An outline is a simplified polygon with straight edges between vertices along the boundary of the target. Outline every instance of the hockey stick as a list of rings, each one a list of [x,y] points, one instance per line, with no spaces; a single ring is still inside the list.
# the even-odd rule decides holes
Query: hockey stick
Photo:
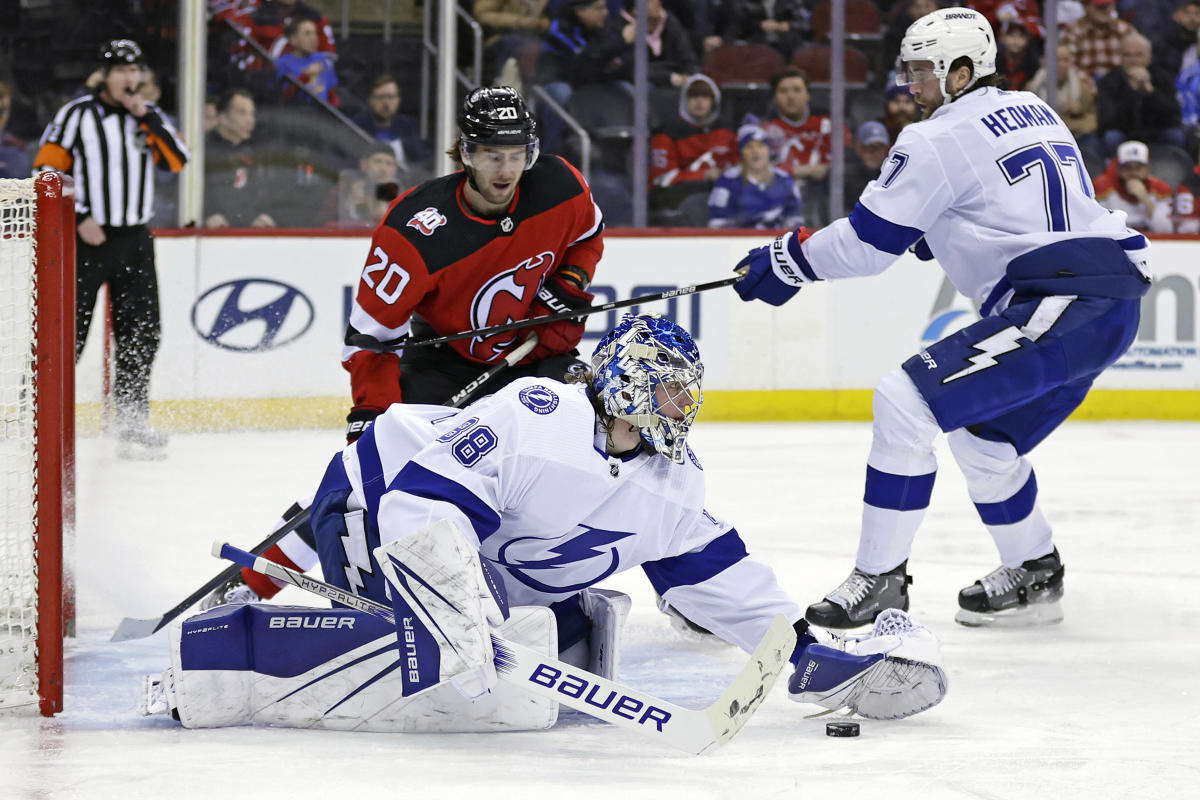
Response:
[[[532,648],[492,635],[498,678],[527,692],[553,700],[591,716],[697,755],[713,750],[733,738],[759,708],[788,661],[796,640],[793,626],[780,614],[774,620],[746,665],[718,700],[703,709],[685,708],[538,653]],[[215,557],[227,559],[350,608],[361,611],[395,624],[392,608],[351,593],[217,540],[211,549]]]
[[[231,566],[215,576],[178,604],[158,617],[147,619],[123,618],[109,641],[116,642],[144,638],[155,633],[178,617],[216,588],[232,578],[240,572],[241,566]],[[251,552],[259,554],[271,547],[308,520],[311,511],[308,506],[300,509],[280,527],[253,548]]]
[[[481,386],[499,373],[518,362],[534,349],[538,341],[537,333],[531,333],[526,340],[504,356],[502,360],[477,377],[446,401],[447,406],[458,408]]]
[[[232,566],[214,577],[174,607],[158,617],[147,619],[126,618],[121,621],[110,640],[114,642],[149,637],[178,617],[210,592],[236,575],[240,567]],[[476,378],[447,401],[447,406],[458,407],[477,389],[501,371],[517,362],[531,351],[537,344],[537,334],[532,334],[528,339],[505,356],[503,360]],[[310,507],[300,508],[285,524],[252,548],[251,553],[259,554],[274,545],[309,519]]]
[[[375,352],[391,352],[407,348],[433,346],[472,337],[485,337],[504,332],[566,319],[578,318],[598,313],[701,292],[732,285],[742,279],[745,273],[744,269],[731,277],[711,282],[680,287],[662,292],[634,297],[579,309],[573,309],[553,314],[516,321],[449,335],[413,341],[393,340],[382,342],[372,336],[361,334],[347,337],[346,344]]]

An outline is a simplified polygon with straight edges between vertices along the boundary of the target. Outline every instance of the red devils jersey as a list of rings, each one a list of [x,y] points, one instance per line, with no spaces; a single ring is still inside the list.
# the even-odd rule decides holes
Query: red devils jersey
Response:
[[[703,128],[692,125],[677,117],[655,133],[651,141],[651,163],[649,175],[652,185],[670,186],[693,181],[707,181],[706,173],[711,167],[722,171],[739,162],[736,134],[728,128]]]
[[[583,269],[591,279],[602,253],[602,216],[582,175],[559,156],[545,156],[523,175],[507,215],[496,219],[482,219],[469,208],[463,194],[466,178],[462,171],[420,185],[396,199],[375,231],[350,317],[342,364],[350,373],[355,407],[381,410],[400,399],[398,355],[364,350],[354,344],[373,339],[398,352],[415,312],[441,336],[527,318],[530,308],[544,279],[567,264]],[[521,330],[455,341],[449,345],[463,358],[480,363],[495,362],[524,337]]]
[[[1191,172],[1184,176],[1176,190],[1174,205],[1174,217],[1176,225],[1176,232],[1193,234],[1200,233],[1200,166],[1195,166]]]

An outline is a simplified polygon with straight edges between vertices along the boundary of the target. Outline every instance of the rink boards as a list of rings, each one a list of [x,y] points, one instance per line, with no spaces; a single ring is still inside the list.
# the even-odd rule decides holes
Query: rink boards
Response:
[[[339,364],[347,310],[368,250],[368,236],[315,233],[274,235],[161,232],[156,242],[164,338],[151,385],[156,421],[174,430],[337,426],[348,406],[348,377]],[[907,255],[881,276],[809,286],[783,308],[743,302],[727,287],[644,306],[672,316],[696,335],[706,366],[706,418],[731,420],[868,419],[874,382],[923,346],[976,319],[970,303],[955,293],[937,266]],[[1103,375],[1078,416],[1089,418],[1200,419],[1200,357],[1196,337],[1196,303],[1200,278],[1200,240],[1156,239],[1153,266],[1158,280],[1143,303],[1143,318],[1137,341],[1120,363]],[[768,241],[768,235],[652,234],[610,231],[593,288],[600,303],[724,278],[750,247]],[[102,362],[98,330],[94,329],[79,369],[80,430],[94,429],[99,418]],[[582,350],[586,353],[620,311],[591,316]]]

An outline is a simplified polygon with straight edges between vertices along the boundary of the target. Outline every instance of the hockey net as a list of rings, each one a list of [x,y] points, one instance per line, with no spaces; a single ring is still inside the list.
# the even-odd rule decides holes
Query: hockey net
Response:
[[[3,425],[0,441],[0,661],[0,708],[35,705],[47,717],[63,709],[63,636],[73,624],[73,590],[64,577],[64,532],[73,525],[74,391],[74,211],[69,189],[61,176],[49,172],[36,179],[0,179],[0,412]]]

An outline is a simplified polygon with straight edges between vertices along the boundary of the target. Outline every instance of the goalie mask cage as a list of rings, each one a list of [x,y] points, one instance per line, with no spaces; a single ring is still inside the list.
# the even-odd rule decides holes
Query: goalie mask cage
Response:
[[[3,416],[3,434],[0,438],[0,501],[4,502],[0,525],[0,708],[37,704],[47,717],[63,709],[63,637],[73,626],[73,589],[64,576],[64,542],[73,523],[75,276],[74,209],[71,189],[57,173],[46,173],[35,179],[0,179],[0,412]]]

